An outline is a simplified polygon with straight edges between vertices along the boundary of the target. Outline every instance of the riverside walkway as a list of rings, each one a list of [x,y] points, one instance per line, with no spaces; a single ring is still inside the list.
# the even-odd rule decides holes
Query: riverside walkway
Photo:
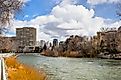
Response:
[[[0,80],[1,80],[1,58],[0,60]]]
[[[4,57],[9,57],[15,54],[13,53],[0,53],[0,80],[7,80],[7,76],[6,73],[7,75],[6,70],[4,60],[3,56]]]
[[[0,74],[1,72],[0,76],[0,80],[7,80],[5,67],[4,59],[2,57],[0,60]]]
[[[7,78],[6,73],[4,60],[1,56],[0,61],[0,80],[7,80]]]

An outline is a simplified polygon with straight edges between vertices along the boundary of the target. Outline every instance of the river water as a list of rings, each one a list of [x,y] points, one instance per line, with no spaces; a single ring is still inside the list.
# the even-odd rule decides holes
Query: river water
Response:
[[[27,64],[35,67],[39,69],[45,69],[43,70],[47,73],[48,79],[49,80],[121,80],[121,61],[115,60],[101,59],[85,58],[74,58],[58,57],[49,57],[41,56],[25,55],[21,55],[23,56],[19,56],[17,59],[21,62],[25,64]]]

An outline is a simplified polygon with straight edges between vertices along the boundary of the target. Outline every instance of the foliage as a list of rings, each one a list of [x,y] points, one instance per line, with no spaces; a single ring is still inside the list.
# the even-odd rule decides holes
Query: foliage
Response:
[[[7,58],[6,57],[5,62],[7,66],[8,76],[8,80],[46,80],[47,79],[45,75],[42,71],[38,71],[35,69],[28,66],[26,66],[22,64],[19,63],[15,58],[16,57],[8,57],[10,58]]]

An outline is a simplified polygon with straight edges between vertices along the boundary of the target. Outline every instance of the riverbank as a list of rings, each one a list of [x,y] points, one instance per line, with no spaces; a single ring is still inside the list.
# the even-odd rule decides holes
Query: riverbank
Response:
[[[46,74],[42,71],[38,71],[37,69],[27,66],[23,64],[22,64],[16,60],[16,58],[12,56],[12,57],[5,58],[5,63],[7,67],[8,79],[9,80],[47,80]]]
[[[121,60],[121,53],[115,54],[111,55],[113,54],[106,54],[102,53],[98,54],[86,54],[86,55],[82,53],[81,53],[78,51],[69,51],[61,52],[61,53],[57,51],[46,50],[42,52],[41,55],[51,57],[64,57],[77,58],[97,58],[106,59],[110,59]]]
[[[81,54],[80,55],[78,51],[69,51],[61,52],[48,50],[46,50],[42,52],[41,55],[51,57],[67,57],[76,58],[80,58],[85,57],[85,56]]]

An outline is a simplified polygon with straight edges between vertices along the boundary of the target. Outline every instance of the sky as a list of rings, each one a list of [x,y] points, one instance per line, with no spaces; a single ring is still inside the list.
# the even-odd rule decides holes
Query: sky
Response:
[[[60,40],[65,40],[68,36],[73,35],[87,36],[91,36],[96,35],[96,32],[100,30],[101,27],[107,27],[111,28],[114,27],[118,28],[121,24],[121,22],[118,15],[116,13],[117,9],[118,11],[117,5],[121,0],[25,0],[26,4],[22,9],[22,11],[21,12],[17,14],[12,22],[12,26],[10,30],[7,34],[7,36],[15,36],[16,32],[16,28],[21,27],[35,27],[37,30],[37,40],[47,40],[45,41],[51,40],[54,38],[56,38]]]

